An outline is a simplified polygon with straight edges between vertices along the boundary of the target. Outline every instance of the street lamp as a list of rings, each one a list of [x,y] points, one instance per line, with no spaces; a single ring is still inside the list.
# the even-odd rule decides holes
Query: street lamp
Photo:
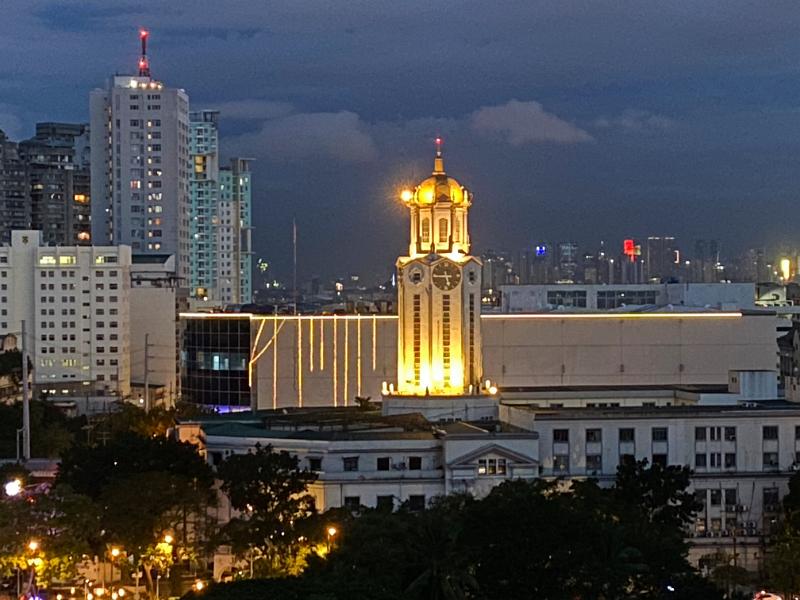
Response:
[[[334,538],[338,532],[335,526],[327,526],[326,534],[327,532],[327,552],[330,552],[332,544]]]
[[[197,580],[194,584],[194,586],[195,590],[199,592],[203,590],[205,586],[204,582],[201,580]]]
[[[38,541],[34,540],[30,540],[28,544],[28,548],[31,552],[35,552],[39,547]]]
[[[22,481],[18,478],[16,478],[7,482],[4,487],[5,494],[10,497],[14,497],[20,494],[22,490]]]
[[[174,539],[172,535],[168,534],[165,534],[164,537],[164,543],[171,545]]]

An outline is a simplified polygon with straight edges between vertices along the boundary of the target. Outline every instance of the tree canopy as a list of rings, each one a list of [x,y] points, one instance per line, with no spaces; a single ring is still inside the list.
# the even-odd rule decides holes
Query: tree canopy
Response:
[[[405,505],[395,512],[368,508],[355,518],[340,510],[323,515],[320,522],[335,523],[338,531],[331,553],[324,559],[311,560],[302,576],[232,586],[218,585],[205,592],[206,600],[271,598],[279,600],[299,598],[384,600],[390,598],[457,600],[503,600],[511,598],[619,600],[639,598],[668,599],[722,599],[721,593],[688,564],[683,529],[696,510],[694,496],[687,492],[689,470],[634,462],[621,466],[614,486],[605,489],[592,480],[568,483],[559,481],[505,481],[482,500],[457,495],[434,500],[424,511],[412,511]]]

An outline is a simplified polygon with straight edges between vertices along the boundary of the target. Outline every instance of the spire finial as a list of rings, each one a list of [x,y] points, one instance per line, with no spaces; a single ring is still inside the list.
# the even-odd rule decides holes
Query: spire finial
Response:
[[[146,29],[142,28],[139,33],[141,42],[141,54],[138,65],[138,73],[140,77],[150,77],[150,71],[146,51],[147,41],[149,33]]]
[[[435,145],[436,149],[433,174],[436,175],[441,174],[445,174],[443,163],[442,151],[442,147],[443,141],[441,137],[435,137]]]

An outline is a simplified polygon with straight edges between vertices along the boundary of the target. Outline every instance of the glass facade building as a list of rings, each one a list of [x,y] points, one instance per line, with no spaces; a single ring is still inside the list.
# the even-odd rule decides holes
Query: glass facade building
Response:
[[[251,403],[248,376],[248,365],[250,350],[250,321],[248,316],[232,316],[208,315],[212,318],[201,317],[182,317],[181,378],[182,399],[188,402],[214,408],[220,412],[248,410]]]

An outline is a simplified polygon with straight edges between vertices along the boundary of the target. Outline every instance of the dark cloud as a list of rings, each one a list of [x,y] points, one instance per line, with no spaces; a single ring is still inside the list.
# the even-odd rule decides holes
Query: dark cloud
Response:
[[[568,144],[592,141],[591,135],[578,127],[544,110],[540,103],[533,101],[521,102],[516,100],[512,100],[501,106],[483,107],[474,112],[470,117],[471,126],[477,133],[491,137],[499,137],[514,146],[538,142],[551,142]]]
[[[327,0],[282,1],[218,0],[167,3],[160,0],[5,1],[0,26],[0,125],[27,138],[36,120],[87,120],[89,91],[115,72],[131,71],[138,53],[137,27],[150,28],[153,74],[188,91],[194,108],[220,108],[224,153],[254,156],[255,246],[282,274],[289,271],[289,222],[296,217],[303,233],[301,274],[388,273],[404,244],[406,214],[392,199],[393,190],[430,172],[431,139],[445,135],[448,170],[476,191],[473,225],[478,250],[491,245],[517,249],[544,237],[592,243],[599,237],[673,233],[690,245],[692,236],[717,237],[729,245],[793,238],[793,226],[781,215],[794,214],[800,182],[800,117],[797,113],[800,4],[783,0],[763,4],[744,0],[677,1],[668,3],[513,0],[501,4],[474,0],[357,0],[334,4]]]

